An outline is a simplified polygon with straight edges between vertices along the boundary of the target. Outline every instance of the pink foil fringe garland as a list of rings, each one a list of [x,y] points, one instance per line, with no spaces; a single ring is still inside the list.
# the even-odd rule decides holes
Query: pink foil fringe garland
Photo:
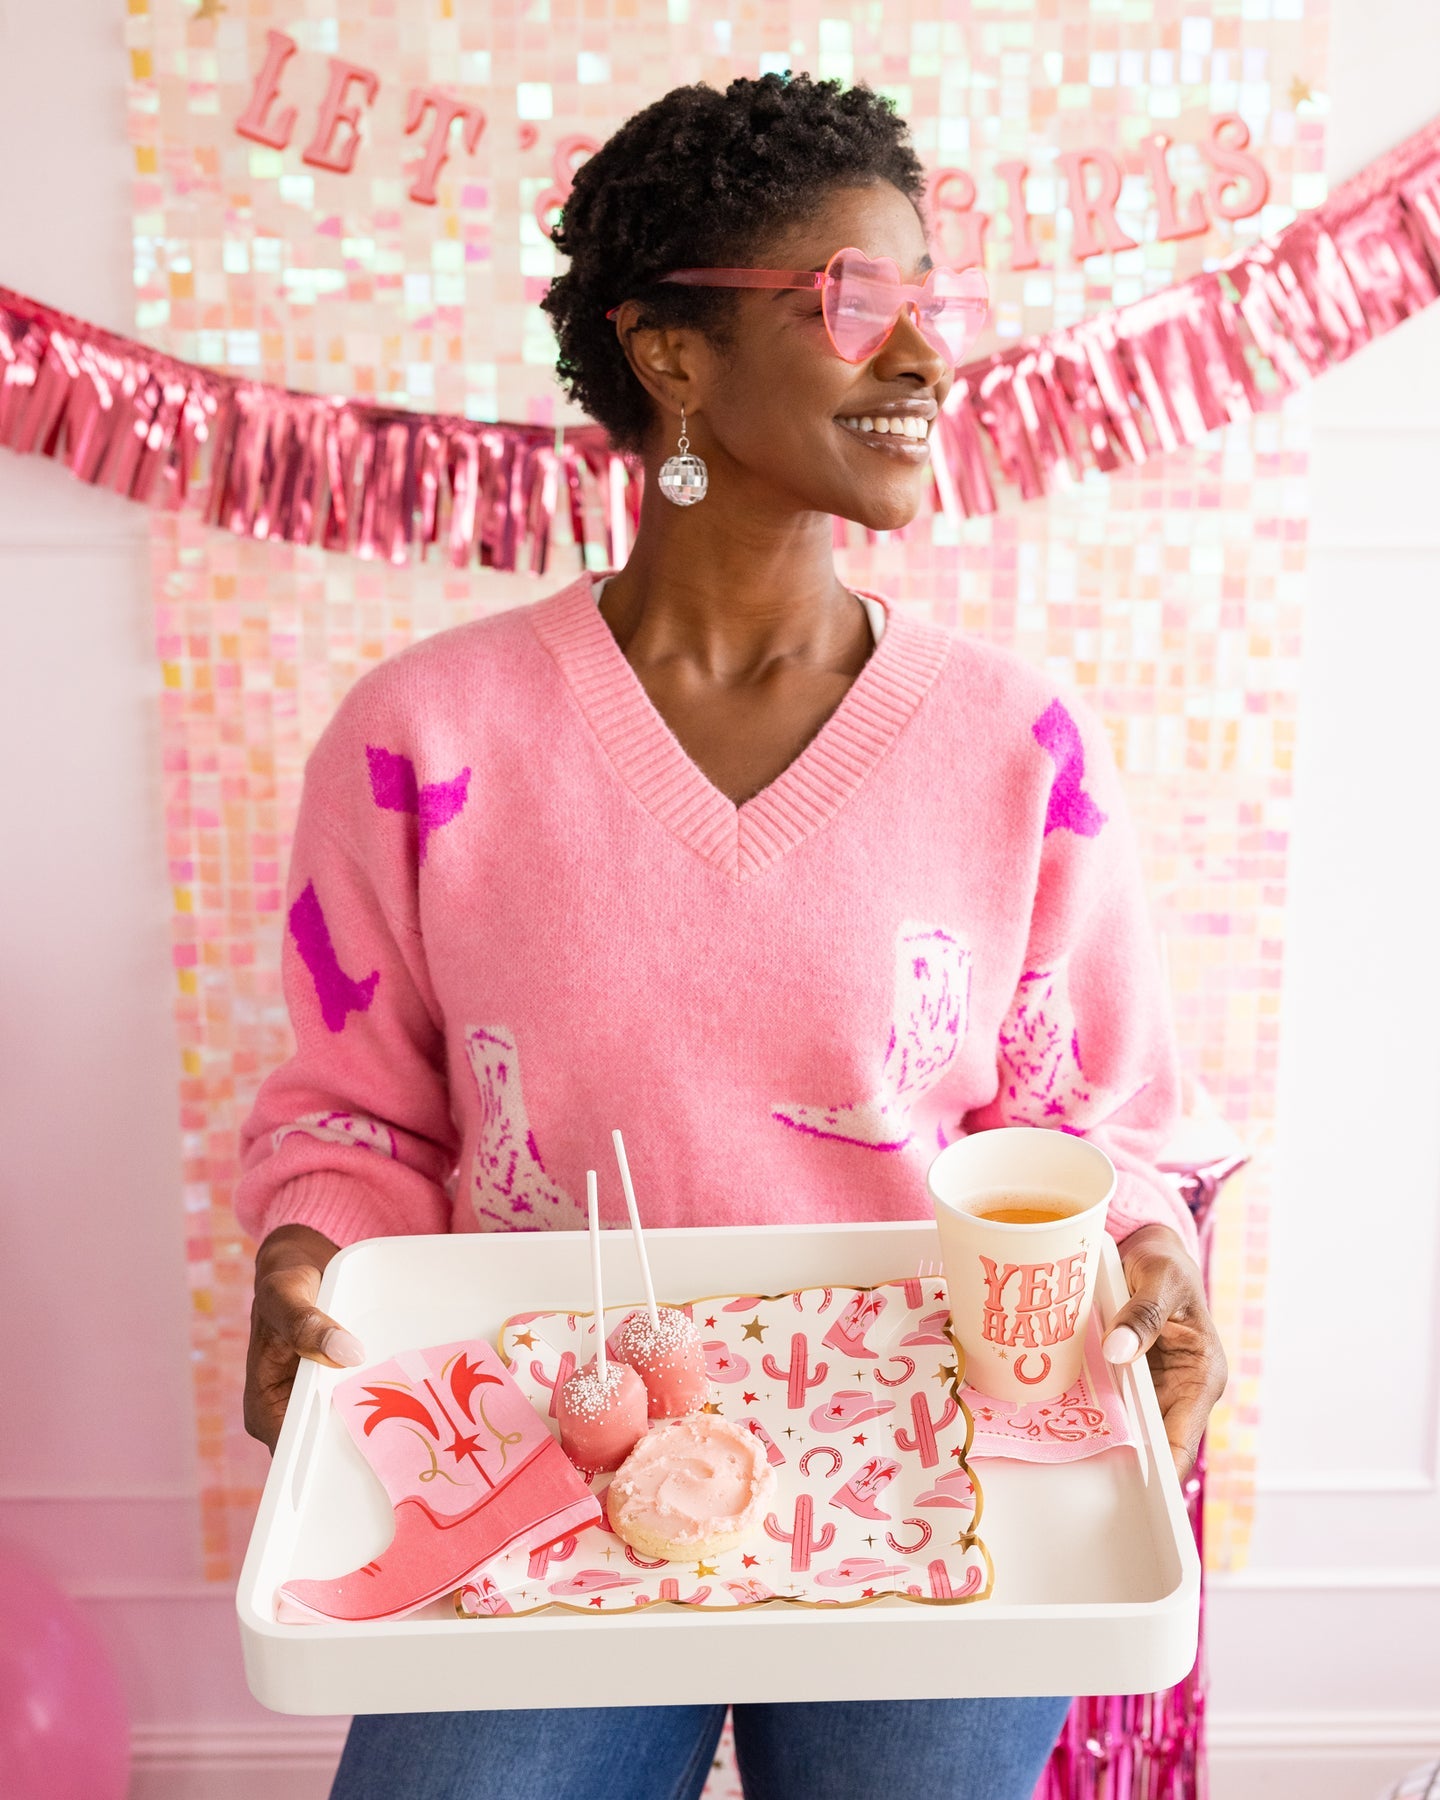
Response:
[[[481,422],[301,394],[187,364],[0,287],[0,445],[61,460],[78,478],[161,508],[193,507],[206,521],[242,536],[311,545],[402,565],[437,547],[452,565],[543,572],[563,487],[575,541],[587,563],[622,564],[640,514],[641,466],[614,451],[597,424],[566,428]],[[1218,426],[1278,406],[1289,393],[1440,297],[1440,118],[1382,156],[1282,232],[1169,289],[963,367],[931,441],[935,507],[954,518],[996,511],[998,486],[1034,500],[1093,467],[1104,474],[1197,441]]]

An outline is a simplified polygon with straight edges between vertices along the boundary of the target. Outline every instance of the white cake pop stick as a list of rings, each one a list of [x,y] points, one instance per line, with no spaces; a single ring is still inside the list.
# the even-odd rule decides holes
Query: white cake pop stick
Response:
[[[596,1172],[590,1169],[587,1173],[587,1202],[589,1225],[595,1328],[597,1336],[596,1367],[600,1384],[604,1387],[608,1378],[604,1320]]]
[[[621,1132],[617,1127],[611,1133],[641,1270],[644,1290],[652,1328],[657,1334],[659,1330],[658,1312],[646,1248],[640,1223],[637,1204]]]

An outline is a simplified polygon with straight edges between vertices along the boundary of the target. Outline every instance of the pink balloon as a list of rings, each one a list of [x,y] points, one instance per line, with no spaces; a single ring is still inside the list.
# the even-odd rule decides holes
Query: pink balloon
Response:
[[[80,1609],[30,1563],[8,1547],[0,1546],[0,1761],[7,1800],[122,1800],[127,1790],[130,1761],[129,1724],[119,1680],[104,1646]]]

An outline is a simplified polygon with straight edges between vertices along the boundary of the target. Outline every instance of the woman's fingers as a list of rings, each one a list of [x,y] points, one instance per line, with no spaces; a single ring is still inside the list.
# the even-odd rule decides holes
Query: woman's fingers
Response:
[[[1185,1296],[1186,1285],[1183,1270],[1172,1257],[1156,1252],[1142,1252],[1126,1263],[1126,1273],[1132,1290],[1130,1298],[1113,1317],[1102,1346],[1103,1356],[1112,1363],[1128,1363],[1153,1346],[1167,1321]]]
[[[1229,1368],[1206,1301],[1200,1271],[1175,1234],[1163,1227],[1150,1227],[1126,1240],[1122,1256],[1132,1296],[1113,1318],[1102,1348],[1107,1361],[1126,1364],[1147,1353],[1173,1459],[1182,1483],[1192,1470],[1212,1408],[1225,1389]]]
[[[1179,1478],[1183,1484],[1193,1468],[1210,1413],[1224,1386],[1224,1374],[1217,1389],[1207,1378],[1204,1362],[1198,1359],[1162,1372],[1157,1384],[1157,1396],[1163,1395],[1161,1402],[1166,1433]]]
[[[300,1359],[295,1351],[266,1332],[257,1337],[252,1324],[252,1337],[248,1356],[244,1397],[244,1420],[246,1431],[274,1451]]]
[[[261,1322],[275,1339],[295,1353],[337,1367],[357,1366],[365,1361],[363,1348],[355,1337],[315,1305],[321,1281],[321,1271],[313,1266],[301,1264],[273,1270],[256,1278],[255,1307]]]
[[[361,1344],[316,1304],[324,1268],[338,1247],[320,1234],[301,1226],[286,1226],[269,1235],[258,1254],[243,1407],[246,1431],[274,1449],[302,1356],[335,1367],[356,1366],[365,1360]]]

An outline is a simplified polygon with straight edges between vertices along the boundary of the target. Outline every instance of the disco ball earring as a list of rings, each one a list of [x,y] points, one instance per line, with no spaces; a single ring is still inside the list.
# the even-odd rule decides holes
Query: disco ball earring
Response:
[[[685,410],[682,403],[682,417],[677,452],[664,462],[660,469],[658,478],[661,491],[672,503],[681,506],[688,506],[704,498],[708,487],[708,469],[702,458],[689,454],[689,441],[685,428]]]

